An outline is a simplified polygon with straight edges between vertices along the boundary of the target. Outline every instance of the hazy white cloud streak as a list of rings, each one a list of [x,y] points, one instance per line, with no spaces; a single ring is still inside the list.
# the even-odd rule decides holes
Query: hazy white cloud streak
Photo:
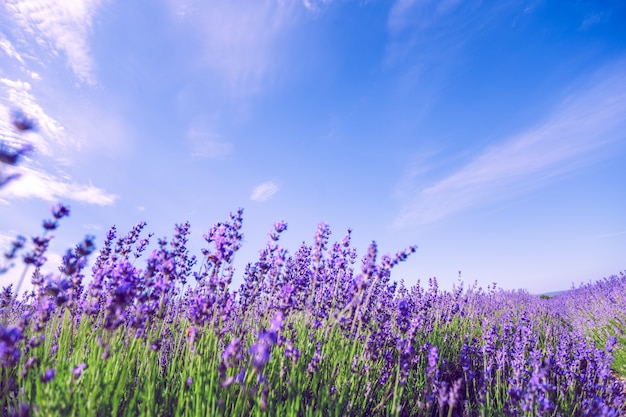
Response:
[[[231,154],[233,150],[233,144],[219,140],[218,135],[213,133],[198,129],[191,129],[188,135],[191,147],[191,154],[194,159],[205,159],[220,158]]]
[[[63,126],[40,106],[31,91],[31,85],[27,82],[10,80],[5,78],[0,78],[0,91],[3,86],[7,97],[0,102],[0,141],[16,147],[28,141],[33,146],[37,157],[44,156],[52,158],[56,165],[68,165],[68,147],[75,149],[80,149],[81,143],[68,134]],[[98,205],[112,205],[118,197],[90,184],[84,184],[69,178],[59,178],[50,172],[46,172],[39,167],[35,168],[28,159],[18,166],[4,169],[3,174],[17,173],[21,175],[18,179],[12,181],[0,191],[0,203],[7,204],[11,199],[30,198],[37,198],[54,202],[65,198]],[[17,132],[11,121],[11,112],[15,109],[20,109],[29,117],[35,120],[36,128],[34,132],[23,133]]]
[[[204,64],[213,70],[228,86],[230,95],[238,96],[254,94],[266,88],[280,68],[280,42],[289,37],[289,30],[297,19],[298,9],[304,9],[297,2],[291,1],[261,0],[247,0],[235,2],[220,0],[208,2],[190,0],[178,1],[170,0],[174,13],[187,25],[191,23],[201,44]],[[313,2],[308,6],[304,6],[313,8],[317,2]]]
[[[103,190],[91,184],[81,184],[69,179],[65,179],[56,177],[47,173],[26,167],[21,167],[18,172],[22,175],[20,178],[11,182],[3,188],[0,194],[0,199],[33,198],[37,198],[53,202],[68,199],[91,204],[102,205],[112,205],[118,197],[112,194],[107,193]]]
[[[20,54],[18,53],[10,41],[4,37],[1,33],[0,36],[0,50],[1,50],[8,56],[15,59],[22,64],[24,64],[24,61]]]
[[[458,171],[434,184],[415,191],[413,198],[402,210],[395,223],[399,227],[415,224],[427,224],[468,208],[526,188],[538,185],[546,178],[556,174],[566,172],[588,162],[592,151],[597,150],[613,142],[626,139],[626,72],[621,69],[607,76],[606,70],[595,84],[582,90],[566,99],[545,122],[534,128],[506,140],[502,143],[487,149]]]
[[[14,22],[28,34],[33,37],[38,44],[49,49],[52,54],[56,55],[60,50],[64,53],[70,67],[74,73],[81,81],[91,84],[95,83],[93,72],[94,66],[87,39],[92,27],[92,20],[99,5],[103,3],[103,0],[7,0],[5,7],[12,13]]]
[[[268,200],[278,192],[279,188],[275,183],[269,181],[259,185],[254,188],[250,197],[251,200],[259,202],[263,202]]]
[[[51,143],[51,141],[58,145],[64,146],[71,145],[78,147],[79,143],[65,134],[65,130],[60,123],[44,111],[31,92],[31,86],[28,82],[0,78],[0,88],[4,87],[6,94],[5,105],[0,102],[0,139],[10,143],[22,141],[21,136],[17,134],[10,124],[10,114],[13,109],[20,109],[29,117],[36,120],[37,127],[36,132],[32,132],[28,134],[28,140],[35,147],[36,151],[50,157],[55,152]]]
[[[329,4],[333,2],[333,0],[302,0],[302,3],[306,9],[312,12],[319,12],[324,6]]]
[[[438,18],[455,13],[463,6],[463,0],[396,0],[391,9],[388,17],[387,24],[388,29],[394,34],[402,31],[410,27],[417,27],[421,29],[428,27],[433,27],[450,24],[451,21],[444,22]]]

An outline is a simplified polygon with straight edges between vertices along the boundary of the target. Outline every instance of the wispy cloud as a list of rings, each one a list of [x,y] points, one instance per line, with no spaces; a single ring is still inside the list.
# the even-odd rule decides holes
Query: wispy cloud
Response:
[[[43,109],[31,91],[31,86],[28,82],[0,78],[0,91],[4,90],[4,97],[0,95],[0,141],[13,145],[21,144],[26,141],[34,146],[37,163],[27,158],[20,166],[7,168],[8,174],[17,173],[22,175],[0,191],[0,204],[8,204],[11,199],[36,198],[51,201],[57,201],[61,199],[70,199],[96,205],[112,205],[118,197],[90,184],[86,184],[66,176],[61,178],[48,169],[44,170],[40,164],[43,156],[50,159],[44,164],[53,163],[55,167],[72,165],[72,155],[83,146],[82,142],[69,133],[62,124]],[[18,108],[35,121],[37,129],[25,134],[16,130],[11,121],[11,112]],[[116,123],[108,123],[104,129],[105,132],[115,128]]]
[[[415,77],[427,68],[434,67],[441,78],[451,65],[457,65],[463,58],[464,47],[494,22],[500,21],[499,17],[520,6],[514,2],[500,2],[494,3],[457,0],[396,0],[391,8],[387,20],[387,29],[389,33],[389,40],[386,48],[385,65],[391,67],[409,65],[409,76]]]
[[[475,8],[470,2],[464,2],[460,0],[396,0],[390,11],[387,22],[387,26],[390,32],[394,35],[406,30],[411,29],[423,30],[426,29],[437,29],[443,26],[448,27],[460,22],[455,22],[455,19],[450,17],[455,14],[464,15],[464,12],[469,12]],[[455,32],[467,25],[474,25],[478,22],[473,21],[471,22],[465,22],[461,26],[456,28]]]
[[[279,188],[275,183],[269,181],[261,184],[255,187],[252,192],[250,198],[251,200],[259,202],[263,202],[268,200],[272,197],[278,192]]]
[[[54,202],[61,200],[69,199],[90,204],[101,205],[112,205],[118,197],[103,190],[91,184],[82,184],[68,178],[59,178],[48,173],[27,167],[20,167],[19,170],[21,177],[17,180],[11,182],[0,191],[0,200],[7,199],[19,199],[36,198]]]
[[[191,25],[197,35],[195,42],[200,42],[200,52],[204,65],[211,69],[227,87],[231,95],[240,96],[255,94],[267,88],[281,68],[280,51],[281,46],[289,36],[289,32],[295,23],[299,13],[307,7],[313,8],[319,1],[305,3],[305,7],[297,2],[291,1],[261,0],[246,0],[235,2],[227,0],[219,0],[208,2],[190,0],[184,1],[170,0],[173,12],[185,25]]]
[[[438,98],[439,90],[443,87],[444,82],[453,70],[467,59],[466,46],[494,20],[494,16],[508,6],[502,5],[496,6],[482,2],[471,2],[455,0],[395,0],[387,17],[388,39],[385,48],[385,54],[382,64],[384,69],[395,71],[396,87],[398,91],[404,93],[415,91],[423,98],[423,111],[427,110]]]
[[[306,9],[312,12],[319,12],[324,6],[329,4],[333,2],[333,0],[302,0],[302,3]]]
[[[233,144],[219,140],[219,136],[216,134],[202,130],[192,128],[188,134],[188,138],[191,146],[191,153],[193,158],[198,159],[205,159],[220,158],[229,155],[233,150]]]
[[[614,238],[626,235],[626,230],[620,230],[622,231],[617,231],[604,233],[593,236],[593,238],[598,239]]]
[[[54,152],[52,141],[55,146],[60,146],[64,147],[70,145],[75,147],[79,146],[78,142],[65,134],[65,129],[60,123],[46,112],[38,103],[35,96],[31,92],[31,87],[30,83],[19,80],[12,80],[5,78],[0,78],[0,89],[4,89],[6,94],[5,98],[0,100],[0,140],[8,142],[17,142],[21,141],[16,133],[10,125],[10,112],[14,109],[20,109],[30,117],[37,121],[37,132],[30,133],[28,139],[33,145],[37,151],[47,156],[51,156]]]
[[[3,232],[0,232],[0,251],[4,252],[4,251],[8,250],[11,246],[11,244],[15,238],[15,236],[16,235]]]
[[[583,164],[589,163],[594,151],[626,138],[626,73],[623,61],[616,65],[597,74],[592,83],[572,94],[560,104],[545,122],[518,135],[506,139],[499,144],[487,149],[458,171],[433,184],[414,191],[409,203],[405,205],[395,223],[399,227],[415,224],[431,223],[449,215],[498,198],[540,185],[551,176],[573,170]]]
[[[95,83],[93,60],[91,56],[88,41],[88,36],[92,28],[92,21],[98,8],[105,0],[74,0],[68,1],[46,0],[7,0],[5,7],[12,15],[12,20],[23,30],[26,35],[33,37],[37,44],[46,48],[53,54],[64,53],[70,67],[76,76],[83,82],[91,84]]]
[[[8,56],[15,59],[22,64],[24,64],[24,61],[20,54],[17,52],[13,45],[4,35],[0,34],[0,50],[1,50]]]

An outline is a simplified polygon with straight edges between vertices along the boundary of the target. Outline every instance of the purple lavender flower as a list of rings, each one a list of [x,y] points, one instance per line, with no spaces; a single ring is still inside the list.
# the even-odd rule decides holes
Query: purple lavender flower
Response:
[[[276,333],[278,333],[282,328],[282,327],[284,320],[284,315],[282,311],[278,311],[270,321],[270,331]]]
[[[449,393],[448,402],[448,406],[453,410],[456,406],[456,405],[460,403],[462,396],[463,378],[458,378],[460,379],[455,380],[453,384],[452,388]]]
[[[301,356],[299,349],[295,346],[291,340],[287,340],[285,350],[285,355],[289,360],[290,358],[291,362],[295,364],[299,359]]]
[[[30,153],[33,149],[32,145],[28,144],[24,145],[18,149],[12,149],[0,142],[0,162],[12,166],[16,165],[21,157]]]
[[[21,355],[18,344],[23,338],[21,330],[17,327],[7,327],[0,323],[0,366],[12,366],[18,363]]]
[[[448,402],[448,398],[450,393],[450,387],[448,382],[446,381],[442,381],[438,384],[437,391],[437,397],[439,408],[442,412],[443,411]]]
[[[23,132],[36,130],[37,126],[35,119],[29,116],[21,110],[16,109],[12,111],[11,117],[13,126],[19,131]]]
[[[147,238],[143,238],[136,244],[134,253],[133,254],[135,258],[139,258],[141,255],[145,250],[149,244],[149,239]]]
[[[17,410],[12,407],[9,407],[9,416],[14,417],[29,417],[30,415],[30,407],[28,403],[20,403],[20,404]]]
[[[236,367],[243,358],[242,346],[240,338],[233,338],[225,349],[222,355],[222,360],[218,367],[218,370],[220,374],[220,385],[223,387],[227,387],[235,381],[237,377],[233,376],[227,377],[226,374],[228,369]]]
[[[128,314],[127,308],[132,302],[136,295],[138,283],[138,272],[129,261],[123,260],[112,269],[109,284],[111,286],[105,305],[106,312],[104,326],[109,330],[114,330],[120,326],[126,318]]]
[[[10,260],[11,259],[15,258],[18,251],[23,248],[26,242],[26,238],[20,235],[19,234],[11,244],[11,248],[9,251],[4,253],[5,258]]]
[[[398,305],[398,309],[396,317],[396,322],[399,330],[403,334],[407,332],[409,328],[410,324],[410,306],[408,300],[403,299],[399,301]]]
[[[321,355],[321,342],[318,341],[316,344],[316,349],[314,354],[312,358],[307,367],[307,371],[309,374],[313,374],[317,372],[319,365],[320,362],[322,358]]]
[[[285,348],[284,355],[294,364],[298,361],[301,356],[299,349],[294,345],[297,335],[296,331],[292,323],[288,323],[288,332],[283,332],[287,334],[281,335],[280,340],[280,344],[286,347]]]
[[[283,221],[279,221],[281,222],[276,222],[274,223],[274,227],[272,232],[270,232],[270,236],[271,240],[276,241],[280,240],[279,239],[280,234],[286,230],[287,230],[287,225],[288,224]]]
[[[31,356],[26,362],[20,372],[21,377],[25,377],[33,366],[38,362],[37,358],[33,356]]]
[[[251,359],[251,364],[254,370],[261,374],[262,369],[269,360],[271,348],[278,342],[278,332],[281,330],[284,319],[283,313],[279,311],[275,315],[270,322],[270,328],[267,330],[260,330],[257,343],[252,345],[250,349]]]
[[[51,211],[53,215],[53,217],[57,220],[61,219],[61,218],[69,216],[70,212],[70,210],[69,206],[64,205],[60,203],[55,206],[51,207]]]
[[[44,255],[53,236],[48,234],[48,229],[53,226],[50,226],[58,220],[69,215],[69,207],[59,204],[55,207],[51,207],[52,215],[56,219],[44,222],[44,235],[38,236],[32,238],[33,250],[27,253],[23,256],[23,260],[26,265],[33,265],[38,268],[44,265],[46,259]],[[18,283],[16,290],[16,294],[18,294],[21,287],[24,275]]]
[[[23,258],[23,262],[28,265],[31,264],[36,267],[40,267],[44,265],[47,259],[44,255],[48,247],[52,237],[50,236],[38,236],[32,238],[33,248],[31,252],[25,254]]]
[[[241,344],[241,339],[237,338],[233,338],[227,346],[224,351],[222,355],[222,359],[226,367],[232,367],[236,365],[238,361],[242,359]]]
[[[28,153],[32,152],[33,148],[31,144],[24,144],[18,149],[5,145],[4,141],[0,141],[0,163],[6,164],[12,166],[16,165],[20,158]],[[11,181],[20,177],[20,174],[16,173],[5,175],[0,170],[0,189]],[[14,118],[14,126],[19,127],[23,127],[26,131],[29,124],[23,123]]]
[[[439,371],[437,366],[439,359],[439,351],[436,346],[432,346],[429,350],[428,355],[428,361],[426,371],[427,375],[430,380],[434,381],[439,379]]]
[[[47,369],[41,376],[41,378],[40,378],[43,383],[46,383],[50,381],[55,378],[55,369],[53,368],[49,369]]]
[[[399,355],[400,377],[399,384],[402,386],[406,385],[408,377],[410,373],[410,369],[413,357],[414,357],[414,351],[411,339],[404,338],[400,340],[399,339],[397,348]]]
[[[87,365],[84,363],[79,363],[77,366],[72,369],[72,374],[76,377],[80,377],[85,369],[87,368]]]
[[[275,342],[272,338],[270,333],[263,331],[259,334],[258,342],[250,347],[249,351],[251,355],[251,364],[253,368],[256,372],[261,373],[263,368],[270,358],[270,352],[271,348]]]

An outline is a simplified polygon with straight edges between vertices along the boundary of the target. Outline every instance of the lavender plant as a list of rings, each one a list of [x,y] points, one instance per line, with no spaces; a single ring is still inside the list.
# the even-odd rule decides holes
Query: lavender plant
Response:
[[[592,283],[583,284],[555,297],[552,301],[571,326],[577,331],[582,333],[596,342],[597,346],[604,346],[614,338],[615,342],[613,368],[621,377],[626,377],[626,311],[624,307],[626,303],[626,271]]]
[[[380,255],[373,241],[359,263],[348,232],[340,241],[332,242],[330,227],[320,224],[310,245],[304,243],[292,254],[279,243],[288,226],[283,222],[275,223],[257,260],[246,264],[240,288],[231,288],[235,273],[234,260],[243,240],[243,210],[210,228],[204,236],[206,246],[197,259],[186,249],[190,224],[176,225],[172,239],[144,237],[145,222],[140,222],[124,236],[110,228],[89,275],[84,270],[96,244],[90,236],[66,253],[58,274],[42,276],[47,233],[69,211],[57,205],[51,221],[44,223],[44,234],[33,241],[23,260],[35,268],[31,276],[33,290],[21,296],[9,286],[0,294],[0,409],[4,415],[165,415],[406,416],[616,416],[625,414],[623,383],[611,372],[612,359],[621,346],[615,332],[601,333],[623,319],[619,307],[611,309],[599,301],[588,311],[573,308],[578,292],[623,301],[623,279],[610,279],[574,292],[566,297],[546,300],[524,292],[456,285],[449,291],[441,290],[435,278],[410,288],[391,279],[393,267],[416,251],[416,246],[392,255]],[[594,329],[584,318],[601,316],[607,319]],[[17,253],[27,242],[21,239],[8,252]]]

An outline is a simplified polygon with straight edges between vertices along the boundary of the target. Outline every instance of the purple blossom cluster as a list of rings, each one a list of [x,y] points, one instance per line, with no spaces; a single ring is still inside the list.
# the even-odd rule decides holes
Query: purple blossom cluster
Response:
[[[208,229],[200,263],[187,249],[190,224],[175,225],[173,237],[151,242],[152,234],[142,237],[146,222],[140,222],[124,236],[111,227],[87,279],[84,270],[96,246],[91,236],[66,253],[57,274],[43,276],[40,269],[56,222],[70,213],[64,205],[52,208],[53,219],[45,222],[43,235],[32,239],[32,248],[24,256],[24,262],[35,267],[31,279],[34,289],[19,299],[9,286],[0,295],[0,406],[4,414],[37,407],[22,390],[31,377],[45,385],[62,383],[61,368],[75,381],[90,376],[125,347],[142,345],[157,358],[160,378],[168,378],[172,366],[181,362],[204,363],[216,357],[215,372],[178,375],[167,384],[180,388],[181,399],[200,391],[199,383],[217,387],[222,414],[228,414],[228,392],[269,413],[290,399],[314,414],[426,416],[474,416],[485,415],[531,416],[616,416],[625,414],[624,384],[614,377],[610,367],[619,340],[608,336],[605,346],[597,346],[583,330],[591,323],[579,323],[583,314],[575,300],[578,293],[591,294],[597,290],[616,303],[626,300],[625,275],[605,281],[597,287],[574,290],[568,298],[546,300],[525,292],[457,285],[450,291],[442,291],[433,277],[425,287],[419,283],[410,288],[391,279],[392,268],[417,250],[414,246],[393,255],[380,255],[373,241],[359,263],[350,242],[351,230],[338,242],[330,242],[331,230],[324,222],[318,226],[311,245],[304,243],[292,254],[278,243],[288,224],[277,221],[269,232],[269,240],[256,261],[247,264],[238,290],[231,289],[235,256],[242,243],[243,210]],[[95,345],[87,347],[90,354],[64,365],[74,348],[60,347],[63,335],[59,320],[71,329],[86,322]],[[624,319],[623,310],[597,305],[591,313],[605,316],[608,324]],[[25,239],[19,239],[8,252],[13,258],[25,245]],[[142,383],[138,379],[128,382],[130,390]],[[253,412],[239,404],[242,415]],[[153,246],[143,263],[137,261]]]

